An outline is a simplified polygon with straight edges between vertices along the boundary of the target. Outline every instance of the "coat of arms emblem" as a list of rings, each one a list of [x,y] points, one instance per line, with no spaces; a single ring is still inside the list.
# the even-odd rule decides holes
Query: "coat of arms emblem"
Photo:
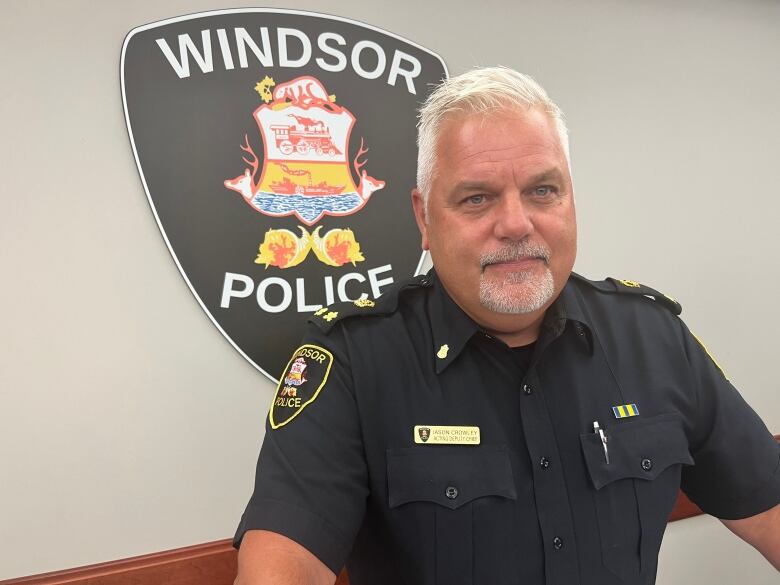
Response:
[[[254,210],[272,217],[294,216],[307,226],[313,226],[324,216],[347,216],[359,211],[375,191],[382,189],[386,183],[369,175],[365,169],[367,149],[362,138],[358,152],[349,160],[349,138],[356,119],[347,108],[340,105],[316,77],[302,76],[277,85],[271,77],[266,76],[254,86],[263,103],[253,113],[262,137],[263,155],[261,160],[246,136],[241,148],[244,152],[242,159],[248,166],[240,176],[223,181],[226,187],[238,192]],[[255,262],[287,269],[301,263],[312,248],[320,261],[333,267],[364,260],[352,229],[335,229],[321,235],[319,226],[310,232],[300,225],[298,234],[284,229],[268,230]],[[358,180],[356,184],[352,174],[353,169]]]
[[[292,364],[288,373],[284,380],[284,383],[291,386],[299,386],[305,382],[306,380],[304,373],[307,366],[305,359],[302,357],[298,357]]]

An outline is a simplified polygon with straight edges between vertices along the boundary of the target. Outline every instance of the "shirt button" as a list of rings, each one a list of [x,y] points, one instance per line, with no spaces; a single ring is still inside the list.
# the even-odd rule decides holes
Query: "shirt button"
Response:
[[[449,499],[453,499],[453,500],[457,498],[459,493],[457,488],[453,486],[450,486],[446,488],[445,492],[445,496]]]
[[[550,467],[550,463],[549,459],[545,457],[541,457],[540,461],[540,465],[542,469],[546,469]]]
[[[650,471],[652,469],[653,465],[651,459],[646,458],[641,461],[641,465],[642,469],[646,471]]]
[[[563,542],[561,538],[559,537],[554,537],[552,543],[553,541],[553,545],[556,550],[560,550],[563,546]]]
[[[531,386],[527,384],[524,384],[523,387],[523,393],[526,395],[531,395],[533,390]]]

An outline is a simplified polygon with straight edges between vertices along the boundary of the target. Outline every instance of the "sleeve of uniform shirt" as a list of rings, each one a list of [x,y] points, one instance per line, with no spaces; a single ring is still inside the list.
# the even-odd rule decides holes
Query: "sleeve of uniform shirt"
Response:
[[[682,489],[705,512],[722,519],[737,519],[749,517],[769,509],[780,502],[780,447],[759,417],[743,399],[705,348],[682,323],[683,343],[696,385],[697,401],[695,420],[690,422],[693,432],[691,447],[695,465],[684,469],[682,479]]]
[[[340,326],[336,326],[327,336],[311,326],[302,343],[319,346],[331,352],[333,361],[329,374],[317,397],[284,426],[273,429],[266,415],[266,433],[258,460],[254,492],[243,515],[234,540],[234,546],[238,547],[246,530],[263,529],[284,535],[302,545],[316,556],[336,574],[340,571],[352,547],[353,541],[363,519],[367,494],[367,474],[361,432],[352,385],[349,363],[344,351],[343,334]]]

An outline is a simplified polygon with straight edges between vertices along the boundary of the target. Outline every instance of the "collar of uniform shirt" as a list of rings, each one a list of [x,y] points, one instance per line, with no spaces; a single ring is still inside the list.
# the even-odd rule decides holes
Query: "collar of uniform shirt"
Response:
[[[559,296],[545,315],[542,327],[542,336],[549,335],[550,341],[562,334],[567,325],[571,327],[582,345],[586,348],[589,354],[593,355],[593,329],[590,318],[584,309],[580,297],[580,292],[570,278]]]
[[[447,293],[432,268],[428,275],[433,288],[428,299],[428,311],[434,343],[432,354],[435,360],[435,370],[437,374],[441,373],[459,354],[470,338],[481,329],[468,315],[466,315]],[[440,352],[446,345],[446,352]]]
[[[433,289],[429,299],[428,310],[434,342],[432,351],[435,361],[435,370],[438,375],[451,363],[455,360],[471,337],[482,329],[449,297],[432,269],[428,275]],[[550,335],[550,340],[560,335],[566,327],[567,322],[570,322],[587,351],[592,355],[592,333],[589,319],[582,309],[574,285],[568,281],[562,292],[547,312],[543,324],[543,336]],[[447,350],[443,358],[437,355],[445,345]]]

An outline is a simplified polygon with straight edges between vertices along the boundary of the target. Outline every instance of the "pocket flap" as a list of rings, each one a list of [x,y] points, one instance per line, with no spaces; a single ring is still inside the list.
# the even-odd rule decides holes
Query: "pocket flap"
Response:
[[[582,449],[590,476],[595,488],[600,489],[611,482],[627,478],[653,480],[669,466],[677,464],[693,465],[694,463],[688,449],[688,443],[679,418],[675,415],[661,415],[647,419],[630,421],[605,430],[608,441],[609,464],[607,464],[603,446],[599,436],[594,433],[584,433],[580,435]]]
[[[517,499],[510,460],[505,445],[481,445],[477,446],[435,446],[388,449],[387,460],[389,507],[394,508],[410,502],[424,501],[432,502],[451,509],[455,509],[477,498],[488,496],[496,496],[512,499]]]

